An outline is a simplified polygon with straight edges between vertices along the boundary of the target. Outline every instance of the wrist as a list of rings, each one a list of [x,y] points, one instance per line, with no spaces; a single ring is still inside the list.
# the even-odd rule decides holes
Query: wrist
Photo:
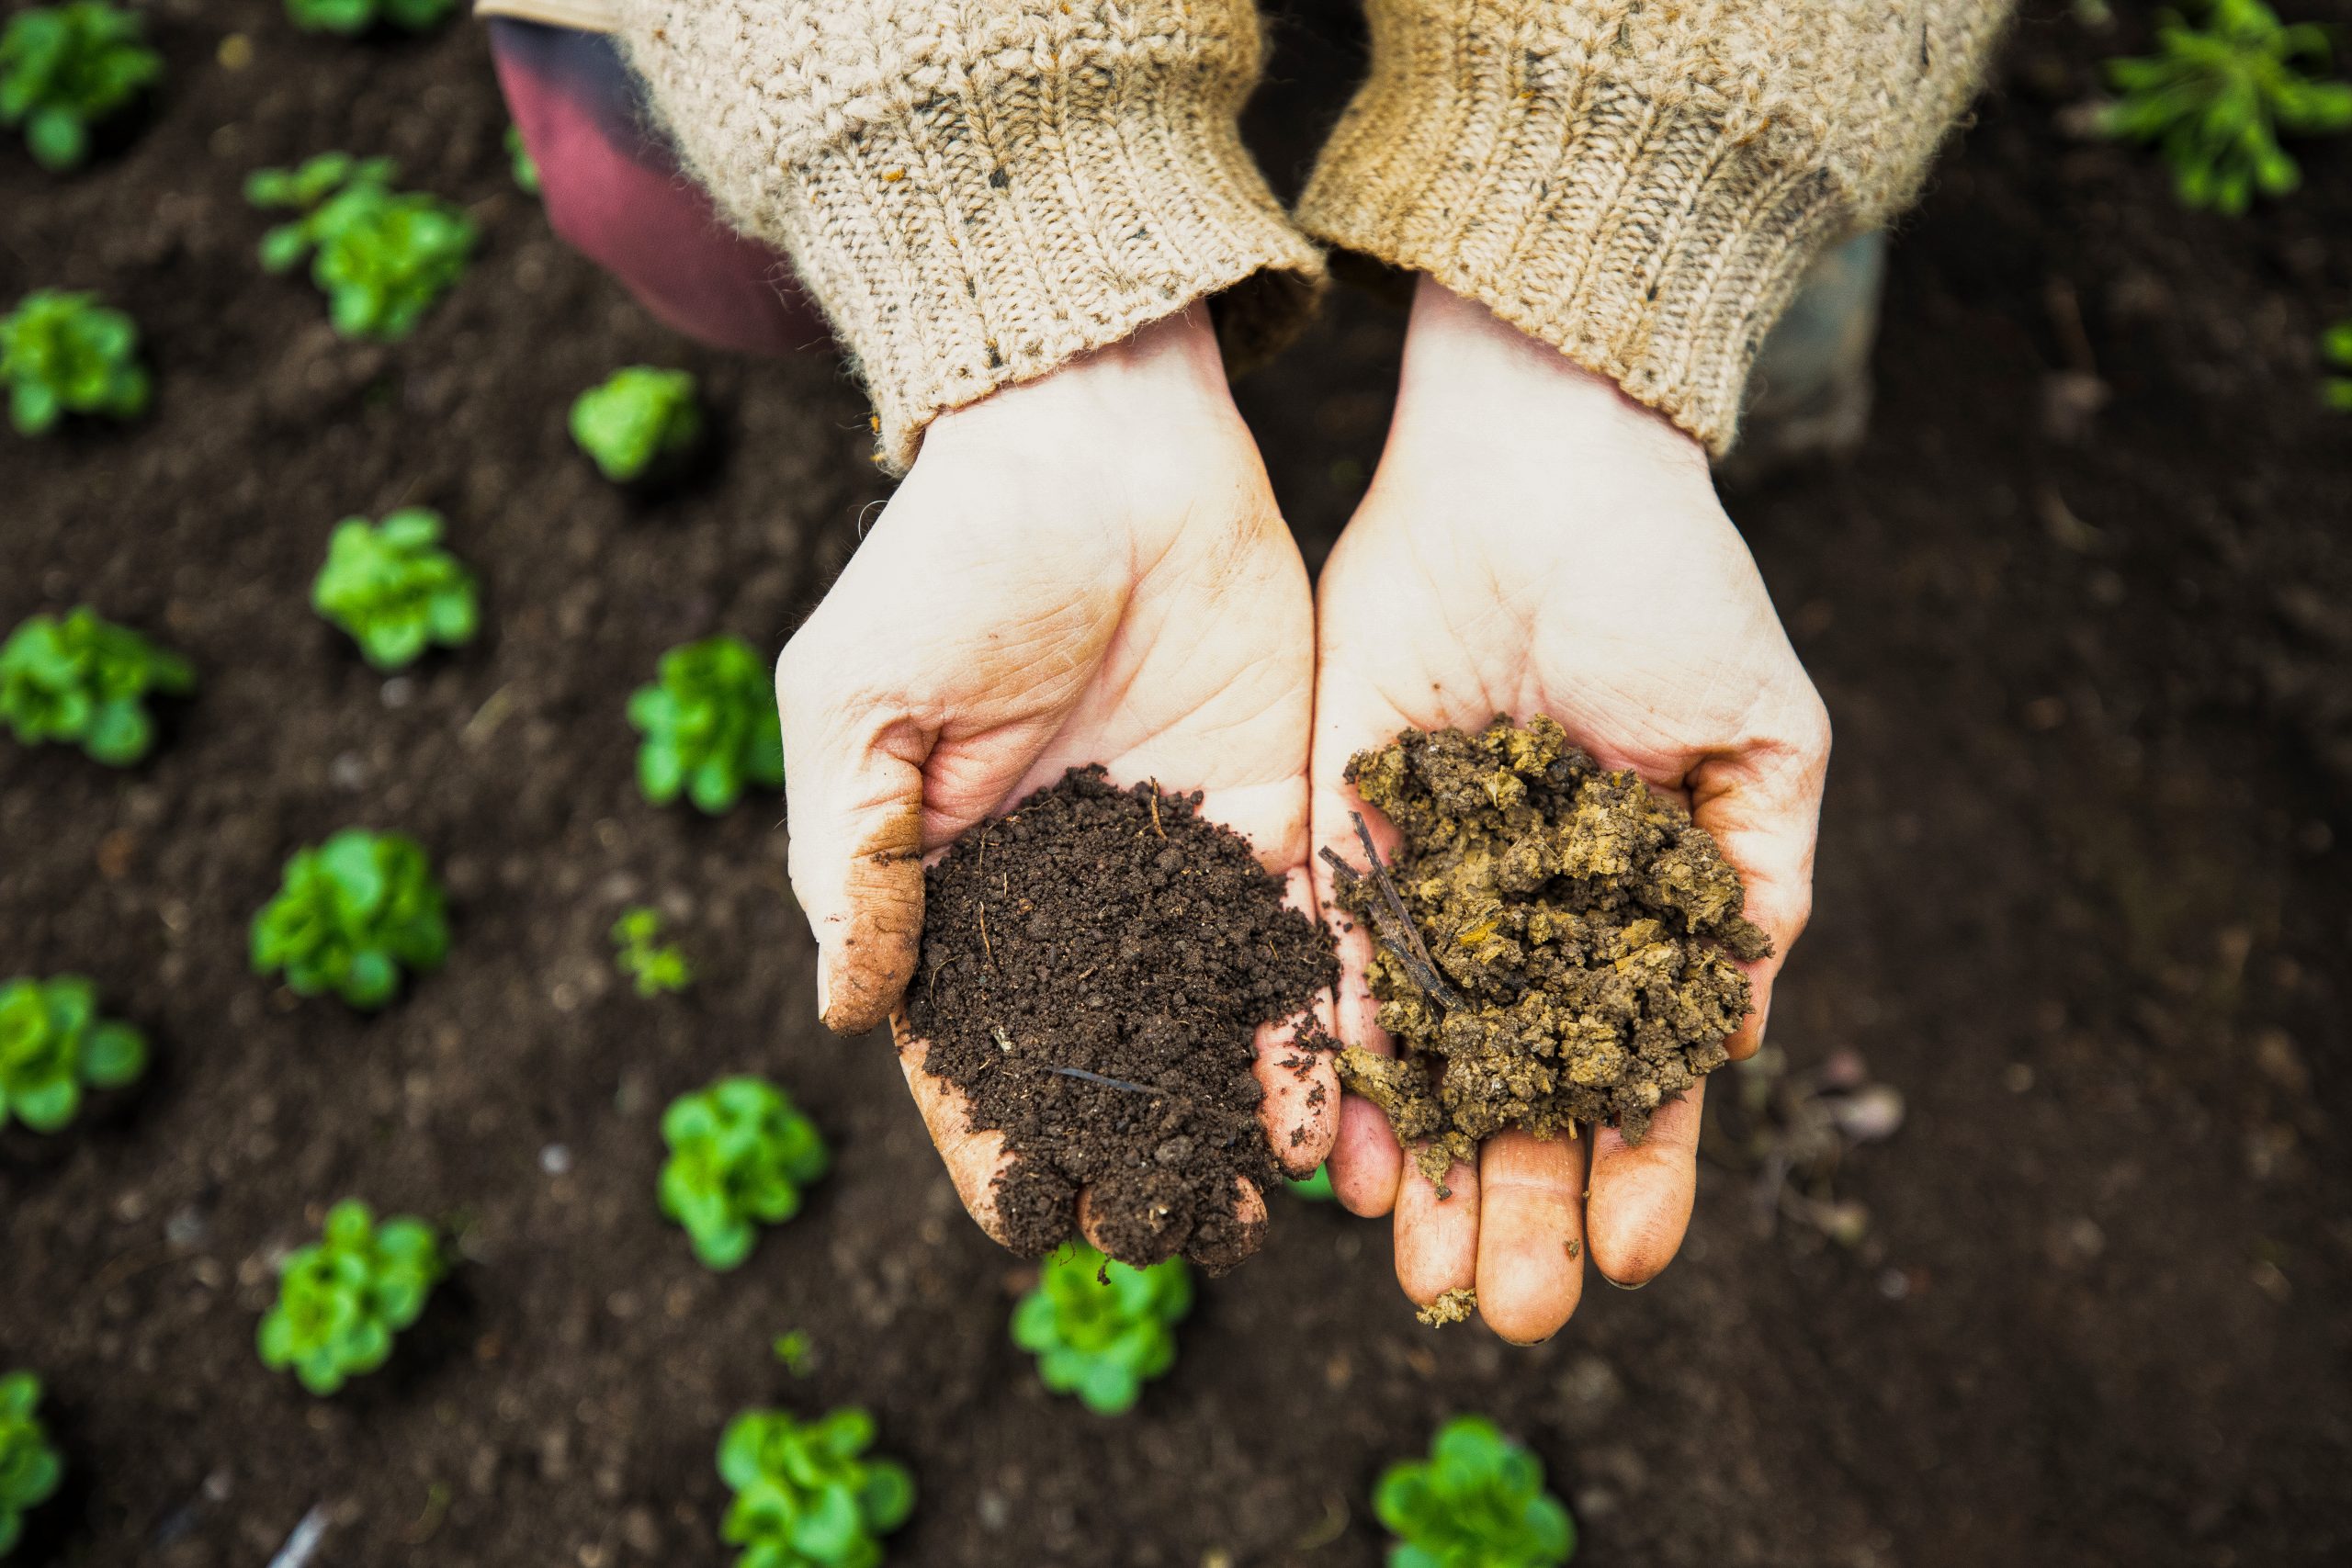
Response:
[[[1421,447],[1448,463],[1536,456],[1549,461],[1591,454],[1619,460],[1631,457],[1707,475],[1704,447],[1664,415],[1631,398],[1611,379],[1580,367],[1551,345],[1514,328],[1479,302],[1456,295],[1425,274],[1418,280],[1400,376],[1391,446]]]
[[[924,435],[923,456],[944,450],[987,453],[1028,461],[1102,458],[1126,466],[1201,437],[1229,437],[1241,428],[1207,310],[1194,307],[1152,322],[1115,344],[1079,355],[1045,377],[1011,385],[935,419]]]

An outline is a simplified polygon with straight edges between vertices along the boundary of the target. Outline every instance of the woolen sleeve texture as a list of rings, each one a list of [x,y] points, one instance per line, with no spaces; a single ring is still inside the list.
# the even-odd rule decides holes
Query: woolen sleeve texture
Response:
[[[1368,0],[1373,69],[1328,143],[1300,205],[1300,222],[1316,238],[1393,265],[1425,272],[1665,414],[1718,455],[1732,445],[1747,369],[1809,262],[1826,247],[1885,221],[1911,200],[1936,148],[1970,100],[2008,10],[2005,0]]]
[[[1258,19],[1249,0],[622,0],[621,38],[684,163],[737,225],[783,247],[854,358],[875,403],[883,462],[903,468],[931,418],[1112,343],[1206,296],[1221,293],[1220,328],[1243,357],[1268,347],[1310,309],[1321,253],[1292,225],[1240,142],[1237,116],[1261,67]]]

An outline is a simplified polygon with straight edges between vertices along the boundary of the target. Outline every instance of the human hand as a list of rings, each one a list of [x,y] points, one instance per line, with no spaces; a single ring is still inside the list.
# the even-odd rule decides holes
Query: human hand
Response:
[[[1080,763],[1103,762],[1114,781],[1204,791],[1202,814],[1247,836],[1268,869],[1289,876],[1294,905],[1309,911],[1306,772],[1311,709],[1312,606],[1304,564],[1278,513],[1256,448],[1231,403],[1214,337],[1200,311],[1162,321],[1038,381],[1011,388],[935,421],[910,473],[824,601],[786,648],[777,672],[790,816],[791,882],[819,941],[819,1011],[834,1031],[859,1032],[891,1016],[908,1080],[967,1209],[1001,1242],[992,1183],[1005,1157],[1002,1133],[972,1129],[962,1096],[922,1070],[926,1048],[893,1013],[918,962],[924,856]],[[1339,1094],[1327,1053],[1306,1077],[1276,1067],[1295,1031],[1270,1026],[1258,1032],[1261,1114],[1276,1156],[1300,1176],[1320,1162],[1336,1131]],[[1239,1204],[1245,1223],[1263,1217],[1262,1197],[1245,1190]]]
[[[1747,549],[1715,498],[1703,451],[1666,420],[1492,315],[1424,278],[1417,295],[1391,434],[1372,486],[1328,562],[1319,585],[1316,731],[1311,767],[1313,841],[1361,864],[1351,811],[1364,808],[1340,774],[1351,756],[1408,728],[1480,729],[1497,714],[1552,716],[1606,767],[1627,768],[1684,800],[1747,883],[1747,914],[1773,939],[1773,955],[1750,965],[1754,1010],[1726,1045],[1736,1059],[1758,1048],[1778,967],[1808,918],[1815,827],[1830,737],[1826,712],[1784,635]],[[1330,1164],[1336,1195],[1357,1214],[1393,1213],[1399,1282],[1417,1303],[1475,1284],[1483,1318],[1504,1338],[1529,1344],[1557,1332],[1579,1300],[1584,1253],[1612,1283],[1638,1287],[1662,1269],[1679,1247],[1692,1206],[1701,1090],[1661,1107],[1638,1147],[1607,1126],[1582,1139],[1543,1141],[1516,1129],[1486,1141],[1476,1168],[1454,1167],[1446,1201],[1405,1161],[1384,1115],[1367,1100],[1347,1097]],[[1346,1043],[1389,1051],[1363,978],[1372,940],[1363,928],[1342,932],[1337,1033]],[[1383,855],[1394,852],[1395,833],[1374,818]],[[1317,865],[1318,897],[1331,903],[1330,872]]]

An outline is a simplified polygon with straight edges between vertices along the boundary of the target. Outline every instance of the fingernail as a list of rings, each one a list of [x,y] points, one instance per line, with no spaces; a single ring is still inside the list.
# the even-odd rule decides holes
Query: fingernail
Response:
[[[1650,1280],[1644,1280],[1629,1283],[1611,1279],[1604,1274],[1602,1278],[1614,1288],[1628,1292],[1643,1290]]]
[[[818,1015],[820,1021],[830,1013],[830,992],[829,967],[824,952],[820,949],[818,957],[816,982],[816,1003]]]

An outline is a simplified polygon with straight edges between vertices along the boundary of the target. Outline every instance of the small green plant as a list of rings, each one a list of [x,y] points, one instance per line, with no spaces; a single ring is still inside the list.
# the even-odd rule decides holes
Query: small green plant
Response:
[[[350,1378],[377,1370],[389,1359],[394,1337],[415,1322],[445,1266],[433,1227],[419,1218],[396,1216],[378,1224],[369,1207],[355,1199],[337,1203],[327,1215],[322,1241],[290,1254],[283,1264],[279,1297],[260,1324],[256,1341],[262,1360],[273,1371],[291,1370],[312,1394],[332,1395]]]
[[[23,128],[28,150],[38,163],[53,171],[80,165],[90,152],[89,128],[117,113],[162,73],[161,56],[145,47],[141,17],[97,0],[72,0],[61,6],[33,7],[17,13],[0,34],[0,125]]]
[[[126,767],[144,758],[153,743],[154,725],[144,700],[152,693],[184,694],[195,687],[192,667],[132,631],[104,620],[83,605],[59,620],[44,615],[28,616],[0,647],[0,717],[21,744],[53,742],[78,745],[90,758],[111,766]]]
[[[2320,345],[2323,359],[2338,373],[2324,377],[2323,383],[2323,399],[2328,408],[2339,412],[2352,412],[2352,319],[2331,326],[2322,336]]]
[[[811,1348],[810,1338],[805,1331],[795,1329],[779,1336],[772,1344],[772,1349],[778,1361],[796,1378],[806,1376],[809,1369]]]
[[[683,792],[704,812],[715,815],[732,807],[748,783],[775,787],[784,782],[779,718],[765,668],[749,644],[732,636],[720,636],[670,649],[660,660],[657,682],[638,689],[628,703],[628,720],[645,737],[638,755],[638,773],[642,795],[657,805],[668,805]]]
[[[2109,136],[2157,144],[2173,171],[2182,202],[2234,215],[2245,212],[2254,193],[2281,197],[2300,184],[2300,167],[2278,143],[2279,133],[2313,135],[2352,129],[2352,83],[2313,81],[2301,62],[2324,69],[2330,51],[2325,31],[2313,24],[2285,25],[2262,0],[2211,0],[2206,28],[2194,28],[2175,13],[2163,14],[2156,55],[2108,62],[2109,79],[2120,96],[2103,113],[2100,127]]]
[[[286,13],[300,29],[351,36],[380,24],[413,32],[423,31],[439,23],[454,10],[458,0],[286,0]]]
[[[1335,1201],[1335,1195],[1328,1166],[1319,1166],[1309,1178],[1289,1182],[1289,1190],[1297,1197],[1316,1201]]]
[[[662,1213],[685,1229],[695,1256],[712,1270],[729,1270],[742,1263],[755,1246],[758,1225],[783,1224],[800,1210],[803,1190],[827,1172],[830,1153],[815,1125],[775,1085],[756,1077],[736,1075],[672,1101],[662,1121],[662,1134],[671,1152],[659,1178],[658,1197]]]
[[[299,851],[286,864],[281,890],[256,916],[251,932],[251,959],[256,974],[283,971],[288,987],[306,997],[332,990],[355,1009],[372,1010],[387,1004],[398,988],[402,971],[436,969],[447,954],[448,937],[443,897],[423,848],[406,837],[346,828],[318,846]]]
[[[0,378],[8,388],[11,423],[21,435],[37,436],[52,430],[68,413],[128,421],[145,410],[151,389],[148,375],[137,359],[138,330],[123,311],[97,304],[94,294],[42,288],[27,295],[13,312],[0,319]]]
[[[1374,1492],[1374,1513],[1396,1540],[1387,1556],[1388,1568],[1553,1568],[1566,1562],[1575,1549],[1575,1530],[1566,1507],[1545,1490],[1543,1462],[1528,1450],[1506,1438],[1485,1417],[1461,1416],[1445,1423],[1433,1438],[1430,1461],[1393,1464],[1380,1477]]]
[[[52,1133],[70,1123],[79,1109],[85,1089],[109,1089],[135,1082],[146,1066],[146,1043],[140,1031],[128,1024],[97,1017],[95,988],[86,978],[62,975],[45,981],[22,976],[0,986],[0,1128],[13,1117],[35,1132]]]
[[[505,131],[504,144],[509,156],[511,175],[514,184],[526,194],[536,197],[542,194],[542,184],[538,169],[527,148],[519,127],[510,124]]]
[[[570,410],[570,430],[577,445],[591,457],[606,479],[616,483],[630,483],[673,468],[691,454],[700,441],[704,426],[694,378],[688,372],[636,366],[617,370],[603,383],[581,394]]]
[[[356,160],[346,152],[320,153],[294,169],[263,169],[250,176],[245,188],[248,200],[259,209],[297,210],[301,216],[270,230],[260,243],[262,264],[272,274],[286,271],[311,255],[312,280],[329,298],[331,321],[339,333],[390,341],[407,337],[428,308],[461,276],[478,234],[475,225],[456,207],[427,194],[393,192],[390,185],[397,167],[390,159]]]
[[[725,1541],[742,1548],[736,1568],[874,1568],[884,1557],[879,1538],[901,1526],[912,1510],[915,1492],[909,1472],[891,1460],[864,1457],[876,1432],[869,1413],[854,1406],[833,1410],[820,1419],[802,1423],[783,1410],[747,1410],[734,1418],[723,1432],[718,1454],[718,1473],[735,1495],[721,1527]]]
[[[0,1557],[7,1556],[22,1536],[23,1516],[55,1494],[62,1479],[63,1464],[36,1413],[43,1391],[38,1379],[28,1371],[16,1371],[0,1377]]]
[[[683,991],[692,980],[692,972],[680,947],[660,942],[663,921],[658,911],[647,907],[637,907],[625,910],[609,933],[616,948],[616,966],[632,978],[639,996],[647,998]]]
[[[1043,1262],[1037,1287],[1019,1301],[1011,1322],[1013,1341],[1036,1356],[1043,1383],[1056,1393],[1073,1393],[1095,1414],[1120,1415],[1135,1406],[1144,1382],[1169,1371],[1176,1353],[1173,1325],[1191,1309],[1193,1291],[1188,1266],[1177,1258],[1141,1269],[1108,1258],[1089,1245],[1075,1243]]]
[[[357,516],[343,520],[332,536],[328,557],[312,588],[312,606],[325,618],[353,637],[370,664],[380,670],[397,670],[413,663],[431,644],[455,648],[470,642],[478,630],[478,593],[473,575],[439,544],[445,527],[441,516],[427,509],[412,507],[394,510],[375,525]]]

